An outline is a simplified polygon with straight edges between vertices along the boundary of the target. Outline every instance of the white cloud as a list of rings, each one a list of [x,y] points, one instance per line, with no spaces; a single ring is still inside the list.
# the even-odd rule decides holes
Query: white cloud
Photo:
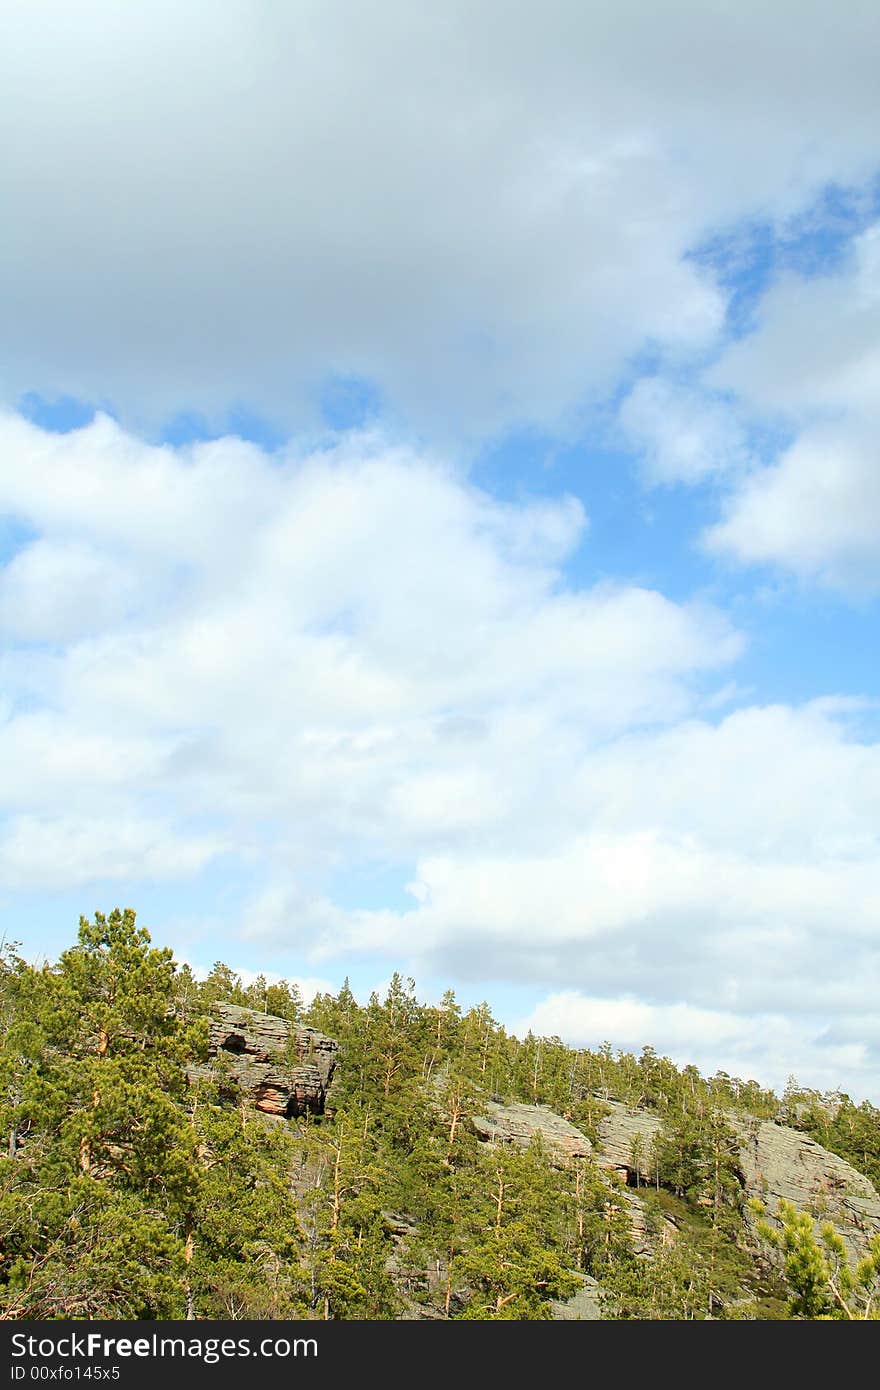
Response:
[[[564,1034],[579,1045],[617,1039],[621,1045],[635,1047],[646,1043],[658,1047],[653,1038],[662,1039],[667,1046],[705,1049],[707,1044],[725,1043],[741,1034],[742,1022],[729,1013],[698,1008],[685,1004],[657,1006],[632,998],[606,999],[589,997],[572,989],[549,996],[539,1004],[521,1027],[523,1031],[529,1028],[544,1035]]]
[[[860,1083],[880,1094],[880,1037],[870,1019],[880,982],[880,859],[880,745],[863,739],[859,720],[871,711],[850,700],[819,700],[798,710],[781,706],[735,711],[715,727],[698,721],[614,739],[597,748],[582,748],[564,780],[533,805],[533,844],[493,850],[477,840],[453,853],[420,859],[409,909],[326,913],[313,930],[321,958],[360,952],[406,955],[424,972],[477,980],[500,976],[612,1001],[630,997],[640,1037],[616,1013],[613,1041],[671,1047],[685,1060],[689,1044],[703,1048],[696,1060],[730,1054],[757,1071],[761,1055],[767,1077],[777,1064],[818,1076],[845,1065],[833,1040],[849,1018],[847,1048],[861,1048]],[[775,1054],[762,1051],[763,1016],[789,1020],[776,1028]],[[683,1000],[689,1032],[673,1027]],[[647,1001],[658,1011],[655,1037]]]
[[[709,375],[712,384],[737,393],[741,408],[759,419],[781,421],[794,438],[775,461],[740,478],[725,502],[720,520],[703,536],[708,549],[741,562],[770,564],[842,590],[863,594],[880,588],[880,454],[877,443],[880,426],[880,224],[875,224],[855,239],[849,259],[837,273],[807,280],[788,275],[763,298],[756,330],[729,349]]]
[[[129,574],[94,548],[70,542],[51,545],[43,540],[37,540],[14,556],[0,574],[0,632],[4,637],[32,642],[62,640],[111,627],[124,616],[133,596]]]
[[[858,960],[869,955],[877,934],[876,894],[880,884],[874,844],[869,853],[826,854],[814,864],[804,854],[772,860],[757,848],[740,852],[717,850],[703,842],[697,830],[686,836],[656,830],[626,833],[584,833],[554,852],[531,856],[462,854],[421,860],[414,895],[419,904],[407,913],[384,910],[338,914],[325,943],[325,952],[414,950],[449,967],[457,956],[479,955],[487,963],[495,954],[521,978],[533,967],[536,978],[581,980],[597,971],[644,987],[663,952],[668,952],[667,970],[688,986],[688,997],[701,1000],[719,991],[754,1003],[769,992],[797,1009],[794,976],[772,982],[754,977],[748,960],[731,949],[760,939],[768,967],[808,972],[814,942],[832,929]],[[644,963],[630,957],[637,944],[649,948]],[[834,970],[852,969],[852,958],[840,961]],[[828,984],[825,978],[810,986],[814,995]],[[868,985],[863,977],[853,988],[856,995]],[[715,964],[702,980],[698,977],[710,960]]]
[[[707,378],[723,390],[736,392],[748,405],[771,415],[785,414],[797,420],[876,410],[880,385],[880,221],[854,237],[848,257],[837,270],[808,278],[789,271],[767,291],[760,302],[755,329],[731,345]]]
[[[17,815],[0,827],[0,885],[4,890],[49,891],[81,887],[99,880],[138,882],[189,879],[229,846],[217,837],[183,834],[172,820],[151,820],[134,812],[119,820],[99,811],[88,816],[55,814],[46,806],[40,815]]]
[[[712,476],[743,469],[750,458],[742,426],[729,402],[712,399],[691,388],[676,386],[659,377],[641,379],[622,403],[619,414],[620,424],[628,441],[642,457],[646,479],[653,484],[678,482],[695,483]]]
[[[763,563],[782,567],[806,579],[817,580],[845,591],[866,593],[880,589],[880,460],[875,423],[869,428],[844,422],[807,428],[776,463],[749,476],[729,500],[722,519],[704,534],[706,548],[745,563]]]
[[[40,533],[0,573],[0,592],[12,592],[25,572],[29,608],[16,610],[25,627],[34,613],[55,617],[54,647],[9,647],[3,658],[4,683],[16,702],[0,733],[6,771],[0,797],[10,812],[59,806],[87,810],[95,787],[119,816],[141,799],[190,819],[222,813],[235,823],[242,853],[256,853],[256,824],[276,817],[293,844],[307,824],[296,858],[323,862],[355,852],[407,858],[427,846],[514,827],[554,761],[536,753],[554,730],[561,770],[573,747],[635,722],[666,720],[689,708],[694,680],[737,657],[742,641],[712,608],[674,604],[654,591],[610,585],[579,591],[564,588],[559,571],[585,531],[584,511],[573,499],[517,505],[496,502],[437,462],[366,437],[313,456],[271,458],[235,440],[177,450],[142,445],[105,418],[72,435],[53,436],[10,416],[0,421],[0,506]],[[91,587],[70,583],[72,535],[79,555],[100,553],[115,581],[102,607]]]
[[[787,215],[830,178],[846,183],[867,177],[876,162],[876,13],[872,4],[849,3],[829,23],[826,3],[744,1],[733,10],[682,0],[671,8],[636,0],[607,9],[570,1],[431,5],[391,0],[377,12],[336,0],[285,7],[247,3],[131,6],[35,0],[7,17],[0,77],[4,189],[16,215],[4,224],[2,376],[12,398],[28,388],[112,401],[130,418],[159,418],[178,409],[222,412],[239,400],[288,422],[301,418],[304,395],[331,370],[375,379],[394,408],[426,429],[471,435],[528,419],[556,425],[586,392],[606,389],[627,357],[649,339],[686,354],[715,337],[723,300],[682,254],[708,231],[747,215]]]
[[[701,843],[715,851],[749,855],[771,863],[795,859],[811,865],[851,854],[869,860],[877,844],[877,826],[880,819],[880,757],[877,744],[861,738],[860,720],[874,708],[855,699],[817,699],[796,710],[784,705],[743,708],[730,713],[717,725],[693,720],[654,734],[624,737],[594,755],[580,777],[579,788],[589,820],[609,832],[662,826],[673,836],[698,835]]]
[[[861,726],[873,711],[849,700],[735,710],[715,726],[696,717],[742,650],[742,639],[711,606],[674,603],[656,591],[608,584],[578,590],[563,582],[562,568],[586,532],[577,502],[499,504],[437,460],[365,436],[317,454],[268,456],[235,440],[178,450],[143,445],[107,420],[65,437],[5,417],[0,423],[0,505],[36,534],[0,576],[26,572],[32,614],[63,612],[51,644],[9,644],[0,667],[8,698],[0,731],[1,874],[6,891],[62,890],[108,879],[136,887],[151,880],[191,880],[222,858],[246,885],[238,929],[244,940],[298,953],[302,963],[369,956],[378,971],[403,958],[424,978],[503,979],[614,1000],[634,995],[661,1007],[750,1015],[864,1014],[878,990],[880,753]],[[410,909],[372,908],[338,887],[372,865],[412,882]],[[90,587],[69,582],[71,545],[118,573],[125,604],[102,609]],[[211,899],[204,912],[229,924],[230,905]]]

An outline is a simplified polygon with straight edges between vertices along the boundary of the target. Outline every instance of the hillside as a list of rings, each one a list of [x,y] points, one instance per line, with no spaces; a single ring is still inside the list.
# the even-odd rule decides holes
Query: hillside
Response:
[[[223,964],[202,983],[151,942],[130,911],[81,923],[78,942],[55,963],[35,970],[7,948],[2,970],[2,1157],[0,1313],[4,1318],[355,1318],[388,1319],[756,1318],[876,1316],[880,1256],[880,1111],[871,1105],[790,1086],[782,1098],[750,1081],[678,1068],[646,1047],[638,1057],[609,1047],[573,1050],[556,1038],[512,1038],[485,1005],[464,1012],[449,991],[438,1006],[418,1003],[411,983],[394,976],[385,997],[360,1006],[347,986],[304,1007],[294,988],[258,980],[248,988]]]

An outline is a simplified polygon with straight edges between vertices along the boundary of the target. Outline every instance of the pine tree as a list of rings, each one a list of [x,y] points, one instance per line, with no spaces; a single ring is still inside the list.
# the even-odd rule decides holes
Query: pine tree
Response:
[[[459,1258],[459,1269],[472,1291],[462,1316],[472,1320],[542,1320],[550,1317],[549,1301],[568,1297],[579,1288],[579,1280],[566,1264],[562,1210],[564,1186],[561,1175],[548,1164],[539,1135],[524,1152],[501,1147],[482,1157],[479,1167],[485,1181],[481,1200],[487,1220],[484,1232]]]
[[[380,1143],[371,1132],[368,1115],[338,1112],[331,1127],[315,1127],[308,1135],[308,1164],[310,1183],[304,1198],[306,1257],[309,1285],[309,1303],[312,1314],[327,1320],[338,1318],[392,1318],[400,1305],[387,1269],[390,1250],[388,1227],[382,1212],[383,1160]]]
[[[826,1320],[880,1320],[880,1235],[873,1237],[868,1254],[852,1266],[844,1240],[831,1223],[823,1223],[817,1235],[814,1219],[787,1201],[780,1201],[778,1211],[779,1227],[773,1226],[765,1219],[763,1205],[755,1200],[748,1204],[758,1217],[757,1230],[767,1243],[783,1254],[785,1276],[791,1291],[790,1312],[794,1318]]]
[[[136,926],[134,912],[115,910],[109,917],[81,918],[78,944],[63,954],[57,966],[30,973],[27,984],[31,1061],[13,1125],[27,1137],[16,1156],[13,1209],[7,1213],[9,1268],[6,1297],[16,1316],[174,1316],[183,1298],[184,1227],[196,1180],[194,1145],[186,1110],[186,1062],[204,1043],[199,1024],[184,1024],[175,1007],[175,969],[170,951],[151,949],[149,934]]]
[[[304,1264],[304,1237],[298,1214],[296,1186],[300,1147],[294,1130],[256,1111],[245,1099],[236,1107],[220,1104],[211,1083],[200,1082],[192,1097],[191,1121],[197,1144],[197,1185],[186,1220],[187,1316],[205,1318],[285,1318],[302,1316],[307,1308],[307,1279]]]

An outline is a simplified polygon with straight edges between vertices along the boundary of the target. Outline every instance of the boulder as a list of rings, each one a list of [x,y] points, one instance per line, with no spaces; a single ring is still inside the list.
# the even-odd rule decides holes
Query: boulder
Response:
[[[219,1070],[221,1086],[231,1094],[243,1092],[252,1098],[256,1108],[266,1113],[289,1118],[307,1112],[324,1113],[338,1055],[338,1043],[311,1028],[292,1024],[277,1016],[230,1004],[219,1004],[213,1007],[210,1023],[208,1067],[192,1068],[191,1077],[209,1072],[216,1078]]]

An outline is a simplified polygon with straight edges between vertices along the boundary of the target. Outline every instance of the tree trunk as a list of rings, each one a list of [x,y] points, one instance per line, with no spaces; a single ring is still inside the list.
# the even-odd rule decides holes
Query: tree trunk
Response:
[[[444,1305],[444,1312],[447,1319],[449,1318],[449,1312],[451,1303],[454,1251],[450,1248],[447,1269],[447,1278]]]
[[[79,1151],[79,1164],[82,1172],[89,1173],[91,1169],[91,1159],[92,1155],[91,1142],[86,1133],[80,1138]],[[97,1055],[100,1060],[105,1057],[109,1049],[109,1038],[107,1032],[101,1027],[98,1037]],[[100,1096],[97,1085],[93,1091],[92,1102],[93,1113],[97,1109],[100,1103]]]
[[[189,1276],[189,1267],[192,1262],[194,1250],[194,1236],[191,1224],[187,1229],[184,1254],[187,1271],[185,1286],[185,1320],[196,1320],[195,1306]]]

